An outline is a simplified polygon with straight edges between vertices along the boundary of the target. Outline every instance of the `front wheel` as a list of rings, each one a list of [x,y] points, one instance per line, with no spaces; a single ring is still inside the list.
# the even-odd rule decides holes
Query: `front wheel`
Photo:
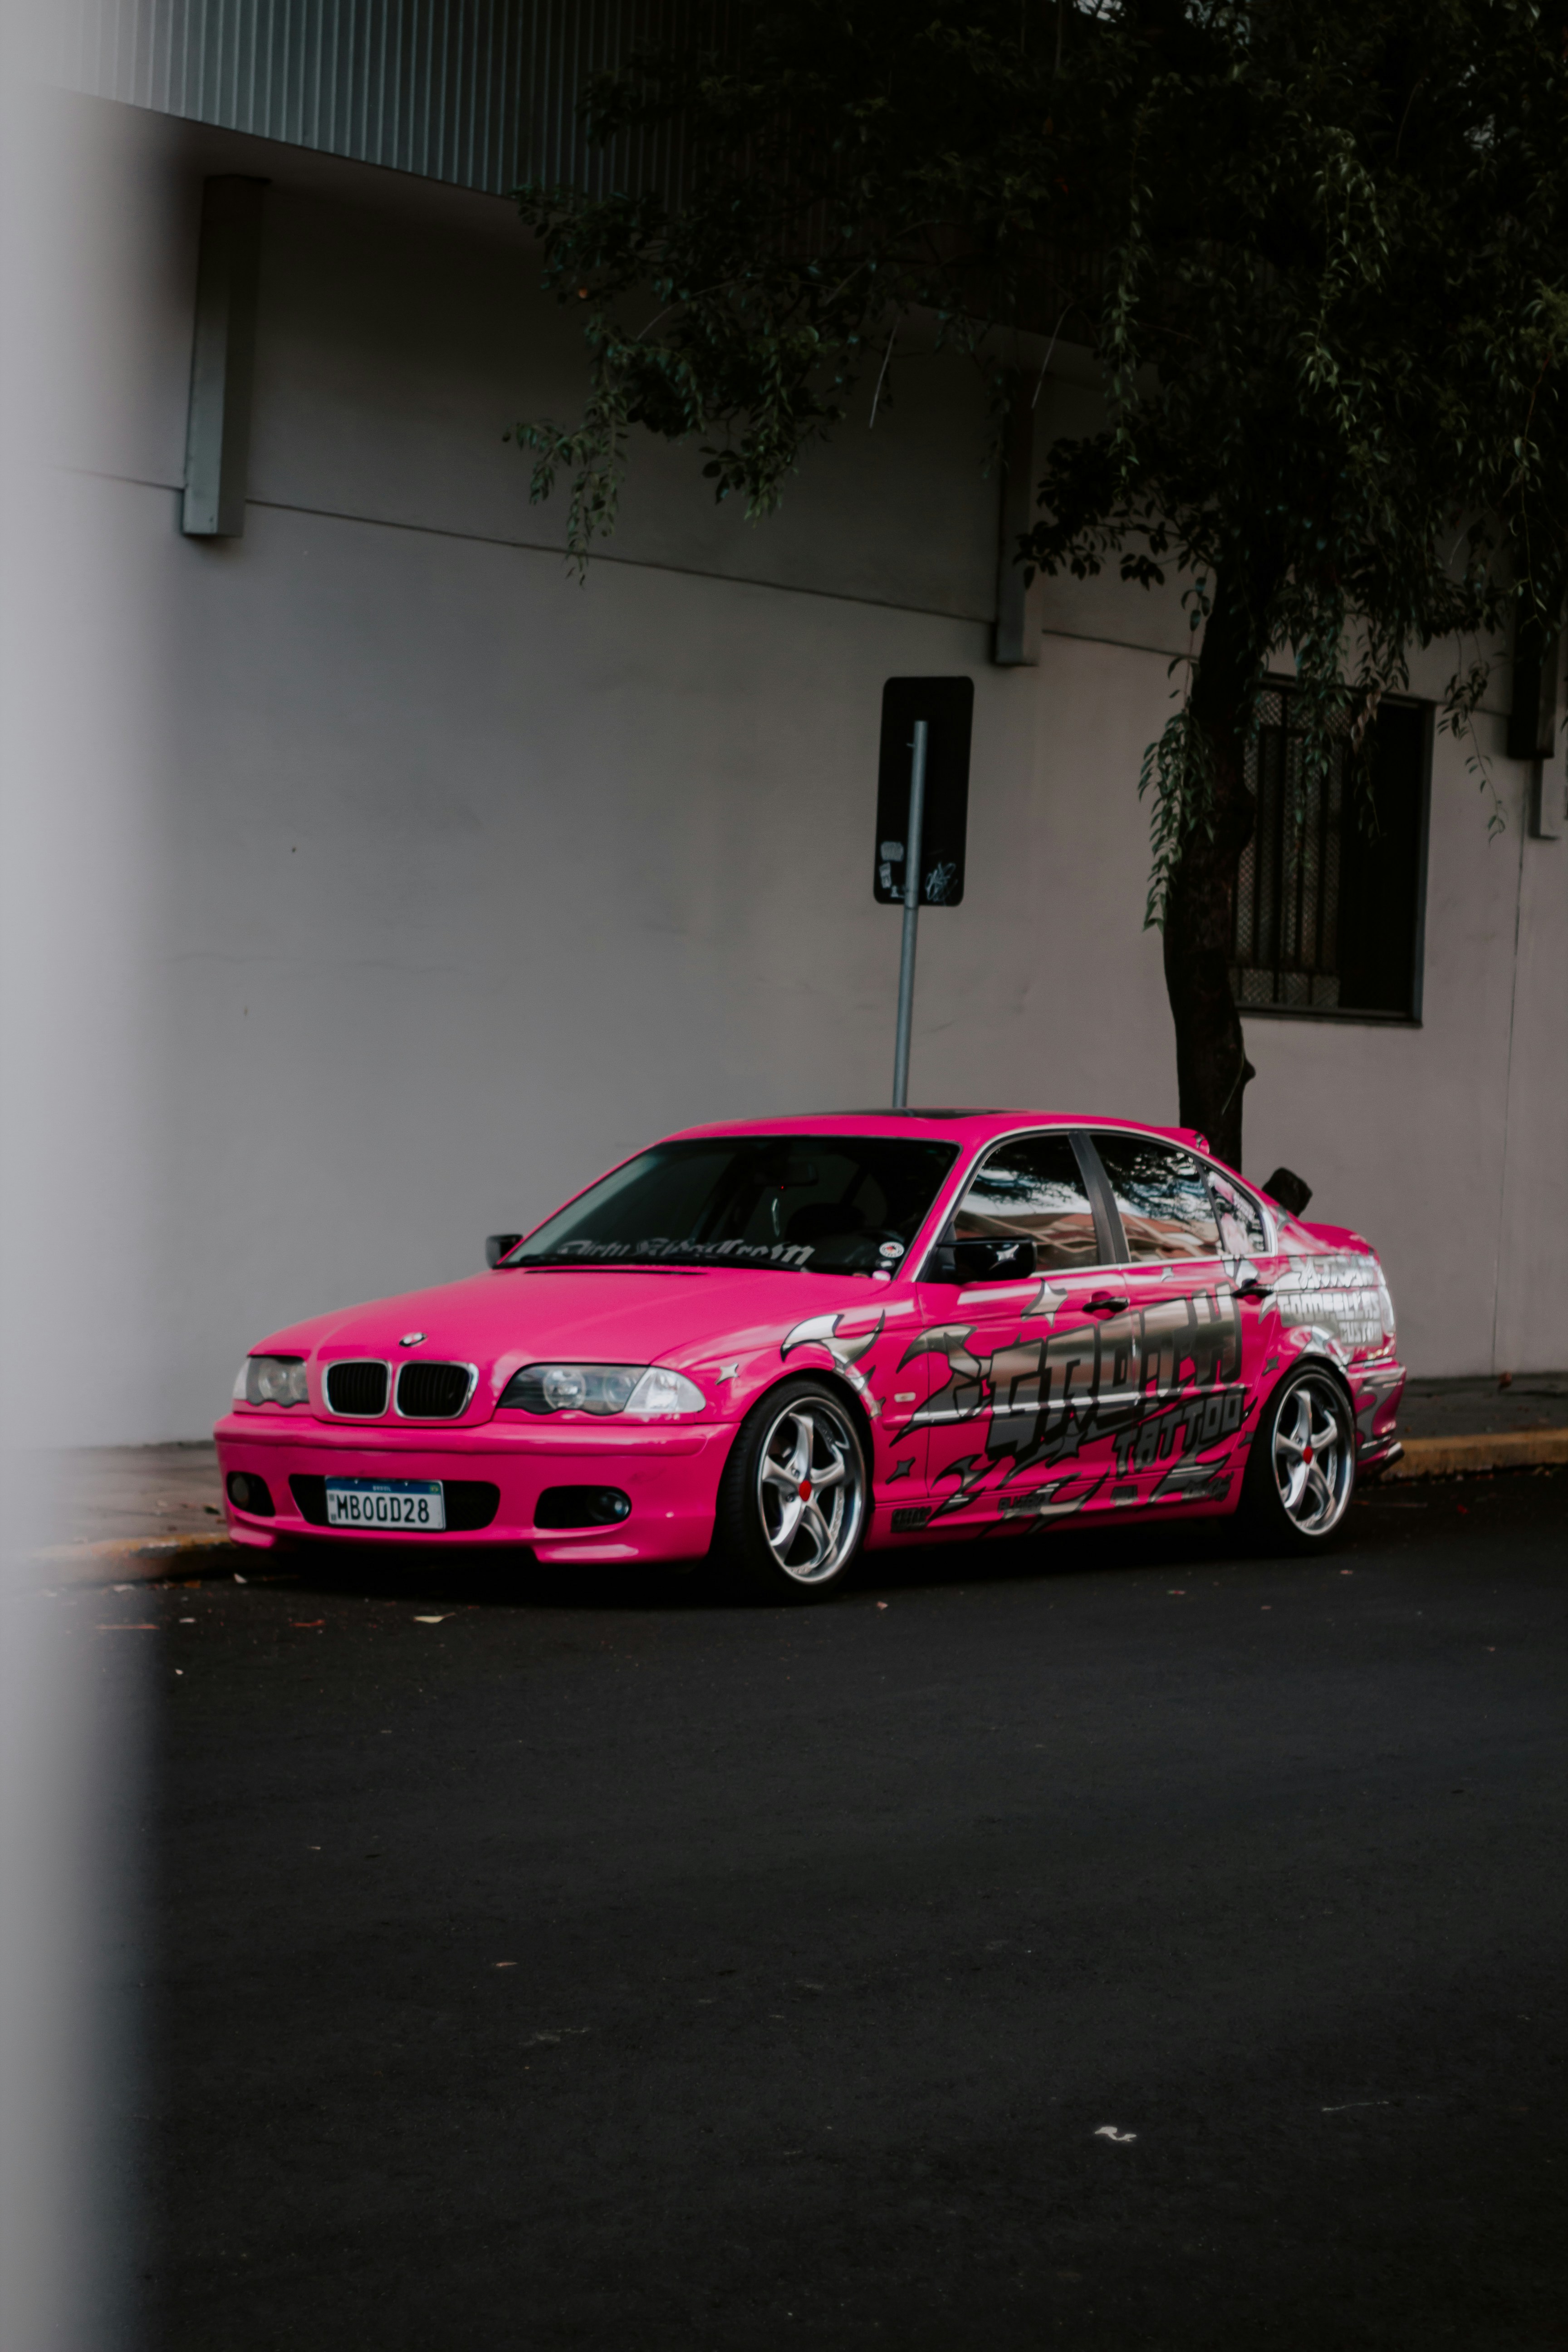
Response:
[[[794,1602],[816,1599],[843,1584],[864,1536],[869,1484],[865,1448],[850,1408],[826,1385],[805,1377],[784,1381],[759,1402],[741,1428],[721,1482],[715,1522],[714,1557],[731,1584],[752,1598]]]
[[[1323,1549],[1339,1529],[1350,1504],[1355,1479],[1354,1424],[1344,1388],[1325,1367],[1310,1364],[1288,1375],[1268,1401],[1250,1450],[1241,1496],[1244,1518],[1253,1537],[1272,1551],[1305,1554]]]

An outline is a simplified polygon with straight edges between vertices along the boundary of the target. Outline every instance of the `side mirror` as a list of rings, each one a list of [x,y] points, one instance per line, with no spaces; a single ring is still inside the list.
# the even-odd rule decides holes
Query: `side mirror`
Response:
[[[934,1252],[925,1277],[930,1280],[964,1284],[1007,1281],[1033,1275],[1037,1271],[1037,1251],[1034,1239],[1020,1237],[988,1237],[942,1244]]]
[[[485,1244],[486,1265],[493,1269],[499,1262],[523,1236],[517,1233],[504,1234],[488,1235]]]
[[[1300,1217],[1312,1197],[1311,1188],[1298,1175],[1282,1166],[1276,1170],[1262,1188],[1266,1194],[1293,1217]]]

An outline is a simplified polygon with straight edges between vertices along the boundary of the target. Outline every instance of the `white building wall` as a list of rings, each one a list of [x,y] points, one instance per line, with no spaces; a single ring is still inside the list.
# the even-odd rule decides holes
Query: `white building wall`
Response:
[[[889,674],[966,671],[977,685],[967,899],[923,922],[911,1092],[919,1098],[1175,1118],[1173,1054],[1156,937],[1142,929],[1149,848],[1134,780],[1169,705],[1168,656],[1186,637],[1173,594],[1053,583],[1038,670],[990,667],[996,488],[983,478],[979,389],[947,362],[911,360],[890,408],[811,457],[780,518],[758,528],[708,503],[692,452],[639,449],[620,531],[581,588],[561,562],[558,516],[529,508],[524,462],[500,435],[518,414],[574,415],[581,384],[574,319],[539,299],[531,248],[501,203],[105,106],[116,275],[137,326],[110,371],[81,371],[58,404],[61,529],[93,620],[82,658],[132,671],[116,748],[79,763],[51,808],[45,891],[73,877],[42,952],[66,994],[39,1034],[75,1072],[60,1165],[39,1209],[40,1260],[58,1291],[58,1379],[91,1348],[99,1376],[76,1387],[70,1435],[84,1443],[200,1433],[246,1345],[301,1312],[468,1271],[487,1230],[533,1219],[595,1170],[664,1129],[701,1119],[886,1101],[899,921],[868,890],[880,687]],[[1248,1170],[1289,1162],[1315,1186],[1314,1213],[1363,1229],[1384,1250],[1414,1368],[1440,1372],[1562,1362],[1568,1111],[1563,1054],[1568,846],[1522,837],[1522,771],[1495,760],[1510,829],[1492,845],[1462,750],[1437,739],[1422,1029],[1249,1021]],[[249,518],[242,541],[205,546],[178,535],[196,217],[205,172],[268,174]]]

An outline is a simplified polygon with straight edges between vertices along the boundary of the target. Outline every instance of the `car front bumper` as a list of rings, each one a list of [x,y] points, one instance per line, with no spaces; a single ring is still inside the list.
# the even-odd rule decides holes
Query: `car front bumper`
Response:
[[[282,1538],[306,1538],[347,1545],[405,1542],[421,1547],[526,1545],[542,1562],[679,1561],[703,1556],[711,1539],[718,1484],[734,1430],[729,1423],[638,1425],[610,1431],[576,1425],[552,1429],[499,1421],[446,1432],[386,1424],[327,1424],[297,1409],[229,1413],[215,1431],[230,1534],[239,1543],[268,1549]],[[323,1525],[314,1485],[324,1478],[437,1480],[470,1490],[477,1483],[496,1488],[500,1496],[485,1524],[451,1527],[440,1531],[354,1529]],[[603,1486],[627,1496],[631,1511],[619,1522],[572,1528],[540,1528],[535,1517],[539,1499],[548,1487]],[[228,1492],[234,1472],[264,1479],[274,1507],[271,1516],[238,1508]]]

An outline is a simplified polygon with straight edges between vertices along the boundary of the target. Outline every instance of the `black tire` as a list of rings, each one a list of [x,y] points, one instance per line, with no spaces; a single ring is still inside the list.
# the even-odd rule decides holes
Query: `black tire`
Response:
[[[1356,1468],[1355,1429],[1350,1400],[1341,1381],[1327,1365],[1315,1360],[1297,1367],[1281,1380],[1266,1403],[1250,1447],[1243,1485],[1241,1512],[1245,1531],[1260,1548],[1271,1553],[1304,1556],[1328,1549],[1342,1530],[1354,1490]]]
[[[800,1376],[780,1383],[758,1402],[741,1427],[720,1484],[711,1559],[728,1587],[740,1596],[754,1600],[799,1603],[823,1598],[845,1585],[865,1534],[871,1502],[868,1455],[855,1412],[842,1395],[820,1381]],[[815,1499],[819,1493],[829,1496],[826,1508]]]

